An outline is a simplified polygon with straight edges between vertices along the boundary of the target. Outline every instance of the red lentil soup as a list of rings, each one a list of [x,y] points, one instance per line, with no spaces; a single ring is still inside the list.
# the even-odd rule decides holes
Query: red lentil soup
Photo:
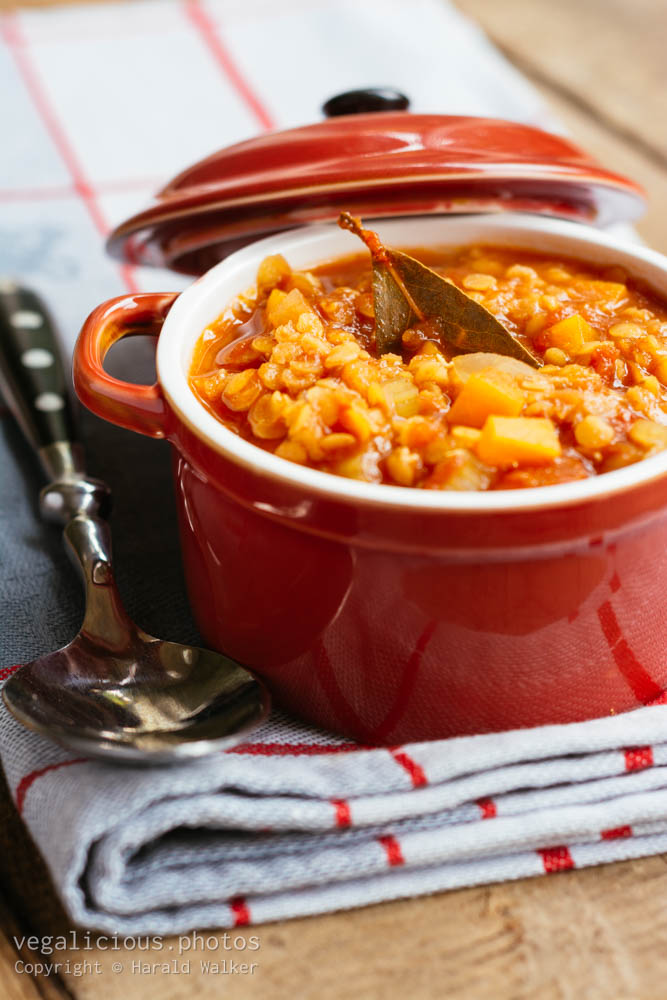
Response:
[[[667,447],[667,306],[619,268],[598,269],[579,261],[490,246],[472,246],[454,250],[412,250],[413,254],[488,308],[544,365],[538,369],[496,354],[451,355],[428,320],[404,332],[401,353],[376,355],[370,260],[364,255],[343,258],[306,271],[293,271],[282,255],[269,256],[259,266],[256,287],[239,296],[198,338],[190,373],[191,388],[210,413],[247,440],[292,462],[362,481],[441,490],[486,490],[531,487],[581,479],[626,466]]]

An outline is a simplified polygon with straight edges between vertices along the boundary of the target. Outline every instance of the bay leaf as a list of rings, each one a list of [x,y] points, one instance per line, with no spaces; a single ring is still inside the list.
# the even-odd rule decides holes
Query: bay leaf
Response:
[[[359,220],[347,213],[341,213],[339,225],[360,237],[371,252],[373,268],[373,292],[376,328],[376,344],[379,355],[392,350],[400,353],[402,334],[415,322],[428,320],[435,324],[441,341],[459,353],[488,352],[515,358],[534,367],[539,367],[542,363],[514,337],[491,312],[452,283],[408,254],[385,246],[374,231],[363,228]]]

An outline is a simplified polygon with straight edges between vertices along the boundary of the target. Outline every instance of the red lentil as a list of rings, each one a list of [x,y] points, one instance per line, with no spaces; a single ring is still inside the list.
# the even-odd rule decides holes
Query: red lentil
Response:
[[[190,373],[191,388],[209,411],[227,426],[254,443],[286,459],[331,473],[367,481],[428,489],[475,490],[529,487],[585,478],[630,464],[667,447],[667,307],[618,268],[604,270],[568,259],[494,247],[474,246],[452,251],[410,251],[491,310],[516,337],[545,362],[537,371],[510,359],[488,354],[453,356],[439,340],[435,324],[425,321],[404,332],[402,354],[375,355],[370,262],[365,255],[344,258],[306,272],[294,272],[282,256],[269,257],[260,265],[256,288],[241,296],[199,337]]]

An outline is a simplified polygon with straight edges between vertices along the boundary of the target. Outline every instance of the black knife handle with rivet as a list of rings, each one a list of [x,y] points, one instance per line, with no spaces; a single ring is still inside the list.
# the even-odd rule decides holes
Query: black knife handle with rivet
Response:
[[[48,477],[52,479],[78,468],[75,423],[55,327],[46,307],[35,293],[5,279],[0,279],[0,387],[5,402],[17,420],[29,442],[37,453]]]
[[[48,481],[40,495],[40,510],[45,519],[66,526],[74,517],[106,518],[110,507],[110,492],[106,484],[86,475],[83,450],[76,440],[76,428],[59,343],[54,324],[46,307],[35,293],[0,277],[0,388],[5,401],[37,455]]]

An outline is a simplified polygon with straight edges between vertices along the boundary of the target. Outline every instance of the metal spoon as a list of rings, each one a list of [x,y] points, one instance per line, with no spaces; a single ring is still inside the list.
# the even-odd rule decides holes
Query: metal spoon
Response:
[[[49,482],[40,495],[40,512],[48,520],[64,526],[65,544],[85,583],[86,607],[82,630],[67,646],[21,667],[6,681],[2,693],[6,706],[22,724],[67,747],[90,756],[145,763],[176,762],[209,754],[234,745],[267,717],[270,701],[266,687],[243,667],[222,654],[154,638],[135,626],[123,609],[113,577],[109,528],[104,519],[110,508],[110,490],[103,482],[85,476],[82,447],[75,443],[75,430],[53,324],[37,295],[6,281],[0,282],[0,389],[38,457]]]

